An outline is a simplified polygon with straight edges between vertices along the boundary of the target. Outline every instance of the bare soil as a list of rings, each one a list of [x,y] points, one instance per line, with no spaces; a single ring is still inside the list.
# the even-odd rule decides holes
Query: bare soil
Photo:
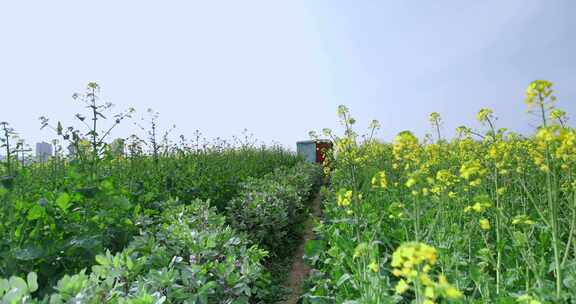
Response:
[[[303,291],[302,288],[302,284],[310,272],[310,267],[305,263],[303,258],[305,245],[308,240],[312,240],[314,237],[314,219],[319,217],[321,214],[321,196],[319,191],[312,202],[312,217],[307,220],[305,224],[305,228],[301,242],[293,256],[291,269],[285,284],[291,291],[284,304],[297,304]]]

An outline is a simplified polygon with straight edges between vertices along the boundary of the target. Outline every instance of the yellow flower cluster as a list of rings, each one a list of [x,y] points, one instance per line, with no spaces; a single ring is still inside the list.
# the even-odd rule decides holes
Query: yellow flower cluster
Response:
[[[549,166],[551,161],[556,160],[560,162],[560,168],[566,170],[573,166],[576,161],[576,131],[572,129],[563,128],[557,125],[553,125],[546,127],[541,127],[536,134],[534,143],[529,149],[529,153],[534,163],[541,171],[546,172],[550,170]],[[546,160],[547,154],[549,157],[548,161]]]
[[[439,275],[438,282],[436,285],[436,289],[440,292],[439,293],[448,299],[458,299],[463,297],[463,294],[455,287],[450,284],[449,283],[444,275]]]
[[[406,181],[405,186],[408,188],[410,188],[416,184],[416,179],[414,178],[410,178]]]
[[[387,187],[387,183],[386,172],[384,171],[379,171],[371,180],[371,184],[373,188],[377,188],[386,189]]]
[[[456,152],[457,152],[460,158],[465,159],[470,159],[472,156],[473,160],[476,157],[473,157],[475,151],[476,151],[481,147],[481,143],[476,141],[470,137],[466,137],[466,138],[461,139],[456,142],[457,148]]]
[[[479,220],[479,224],[481,229],[483,230],[487,230],[491,229],[491,226],[489,220],[485,218],[483,218]]]
[[[491,117],[493,113],[494,112],[490,109],[484,108],[477,113],[477,117],[476,117],[478,121],[483,123],[484,122],[485,122],[492,118]]]
[[[462,164],[462,165],[460,169],[460,176],[465,179],[468,180],[480,172],[481,168],[480,163],[478,160],[474,160],[474,161],[467,163]]]
[[[352,201],[352,197],[353,193],[351,190],[341,189],[338,191],[337,198],[337,202],[338,206],[342,207],[346,207],[350,205]]]
[[[525,101],[528,106],[531,107],[535,104],[539,105],[543,105],[546,98],[550,97],[553,92],[552,87],[554,83],[544,80],[535,80],[529,85],[526,91],[526,97]]]
[[[507,171],[506,169],[513,155],[512,150],[512,146],[509,141],[505,141],[499,138],[498,140],[491,144],[485,159],[495,162],[496,167],[499,171],[499,174],[506,175]]]
[[[471,211],[473,211],[479,213],[483,212],[487,208],[491,207],[491,204],[485,204],[477,202],[474,205],[468,206],[464,208],[464,212],[467,213]]]
[[[424,272],[428,272],[431,266],[435,264],[437,260],[437,250],[433,247],[422,243],[414,242],[401,244],[393,254],[391,266],[394,267],[394,275],[409,278],[413,278],[418,275],[415,267],[422,266],[426,266]]]
[[[430,271],[437,260],[437,252],[435,248],[426,244],[415,242],[401,244],[393,254],[391,263],[394,275],[401,278],[395,288],[397,294],[402,294],[410,289],[411,284],[414,284],[414,288],[424,288],[414,292],[421,292],[425,298],[424,303],[429,304],[435,303],[436,299],[441,296],[450,299],[457,299],[463,296],[461,292],[456,288],[449,284],[445,276],[441,275],[438,277],[438,281],[434,281],[430,276]]]
[[[392,147],[393,156],[396,161],[406,161],[409,163],[406,163],[404,169],[410,169],[410,163],[414,163],[416,165],[420,163],[420,155],[421,149],[417,139],[411,132],[407,131],[403,131],[397,135],[394,139]]]
[[[534,163],[541,171],[546,172],[550,172],[549,162],[547,159],[547,154],[551,157],[556,155],[554,151],[558,144],[560,130],[558,126],[550,126],[546,127],[542,127],[539,129],[534,137],[534,143],[529,152],[532,158]]]
[[[565,120],[566,120],[567,113],[565,111],[558,109],[552,109],[549,114],[549,118],[552,120],[555,120],[561,123]]]
[[[431,112],[429,116],[429,122],[434,126],[439,123],[440,123],[441,118],[439,113],[435,112]]]
[[[374,260],[372,260],[368,266],[368,267],[371,271],[376,273],[377,272],[379,271],[379,267],[378,263]]]
[[[367,161],[368,158],[367,155],[363,155],[357,145],[354,134],[351,134],[346,137],[335,139],[335,152],[338,158],[339,158],[350,164],[358,165],[362,164]]]
[[[525,225],[530,226],[535,224],[536,223],[532,220],[526,215],[518,215],[513,218],[512,223],[514,225]]]
[[[517,302],[527,304],[541,304],[542,302],[531,296],[526,294],[525,294],[523,295],[522,295],[517,298]]]
[[[426,153],[427,160],[426,160],[425,164],[432,166],[440,164],[447,153],[451,153],[450,152],[447,145],[441,144],[432,143],[432,144],[425,145],[424,150]]]
[[[453,181],[457,178],[451,174],[449,170],[443,169],[441,170],[439,170],[436,175],[436,180],[447,186],[449,186],[453,184]]]
[[[460,170],[460,177],[470,182],[468,186],[475,187],[479,186],[482,182],[482,178],[486,173],[486,169],[482,168],[480,161],[477,159],[475,159],[462,164]]]
[[[464,212],[467,213],[473,211],[477,213],[481,213],[492,206],[490,199],[487,195],[480,195],[475,197],[475,203],[464,208]]]
[[[559,145],[555,152],[555,157],[567,163],[572,163],[576,162],[576,133],[574,129],[561,129],[559,135]],[[564,163],[563,169],[567,168],[569,165]]]

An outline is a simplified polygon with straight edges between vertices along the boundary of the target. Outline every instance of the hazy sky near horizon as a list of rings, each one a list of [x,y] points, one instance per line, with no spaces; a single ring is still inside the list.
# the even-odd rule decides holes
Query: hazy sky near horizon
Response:
[[[533,79],[546,79],[555,83],[559,107],[576,116],[576,2],[571,0],[445,1],[327,1],[292,0],[282,1],[112,1],[16,1],[0,0],[0,121],[7,121],[30,143],[56,137],[47,130],[40,131],[38,117],[44,115],[71,125],[75,113],[85,110],[70,97],[75,92],[83,92],[87,82],[96,81],[102,86],[102,98],[115,104],[118,111],[132,106],[138,110],[133,120],[122,124],[114,133],[114,138],[143,133],[131,123],[144,116],[148,107],[160,112],[160,123],[163,128],[176,124],[176,133],[191,137],[198,128],[205,136],[229,138],[246,128],[257,138],[267,143],[276,141],[294,149],[296,140],[308,139],[308,131],[337,127],[336,107],[340,104],[349,106],[361,132],[373,118],[381,122],[380,138],[390,140],[401,130],[412,130],[421,136],[430,131],[427,116],[435,110],[444,118],[444,133],[450,136],[458,125],[478,126],[474,114],[482,107],[494,108],[499,126],[526,133],[534,129],[534,119],[527,113],[523,101],[525,88]]]

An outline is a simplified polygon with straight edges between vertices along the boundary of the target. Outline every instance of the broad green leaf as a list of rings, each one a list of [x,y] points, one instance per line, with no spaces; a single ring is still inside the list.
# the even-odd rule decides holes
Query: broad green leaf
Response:
[[[11,288],[16,288],[21,291],[25,292],[28,290],[28,286],[26,283],[23,278],[13,276],[13,277],[10,278],[10,282]]]
[[[116,207],[117,207],[123,210],[129,210],[132,206],[130,202],[126,197],[120,196],[119,197],[115,197],[113,201]]]
[[[18,211],[20,211],[20,210],[24,209],[25,204],[24,201],[20,200],[16,200],[14,204],[14,208]]]
[[[30,272],[27,276],[27,283],[29,291],[30,292],[34,292],[38,289],[37,276],[35,272]]]
[[[105,266],[109,265],[109,262],[105,255],[97,255],[95,258],[97,263],[101,265]]]
[[[38,258],[42,256],[44,252],[42,248],[42,247],[30,245],[20,249],[17,249],[14,254],[15,258],[19,260],[26,261],[33,260]]]
[[[113,264],[114,268],[119,268],[120,266],[120,257],[118,254],[114,256],[113,260]]]
[[[44,208],[39,205],[35,205],[30,209],[28,210],[27,219],[30,220],[35,220],[41,218],[44,212]]]
[[[211,291],[211,289],[215,288],[218,284],[216,282],[212,281],[208,282],[198,289],[197,293],[200,295],[203,295]]]
[[[10,287],[9,282],[7,279],[0,279],[0,295],[1,295],[8,291]]]
[[[95,248],[101,244],[101,240],[100,240],[99,236],[95,235],[93,236],[76,236],[70,239],[68,243],[70,246],[88,249],[92,249]]]
[[[127,257],[126,262],[126,263],[128,270],[132,270],[134,266],[134,264],[131,258],[129,257]]]
[[[109,180],[105,180],[101,182],[100,186],[103,191],[110,191],[114,190],[114,186],[112,182]]]
[[[62,211],[67,212],[67,211],[71,205],[70,200],[71,202],[71,198],[69,194],[65,192],[62,192],[58,197],[56,200],[56,203],[57,205]]]

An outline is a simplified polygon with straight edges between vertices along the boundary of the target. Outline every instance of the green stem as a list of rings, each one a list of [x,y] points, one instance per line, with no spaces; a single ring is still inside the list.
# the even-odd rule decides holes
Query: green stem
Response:
[[[498,174],[496,165],[495,163],[494,170],[495,177],[494,180],[495,195],[496,207],[495,224],[496,236],[496,248],[497,252],[496,271],[496,292],[497,296],[500,292],[501,272],[501,260],[502,252],[500,244],[501,242],[501,235],[500,230],[501,226],[500,219],[500,207],[501,209],[498,191]]]
[[[413,204],[415,219],[414,223],[415,235],[415,241],[418,242],[420,241],[420,228],[419,230],[420,222],[420,216],[419,205],[416,197],[415,196],[413,200]]]
[[[554,264],[556,280],[556,297],[560,296],[562,285],[562,277],[560,255],[560,251],[558,227],[558,205],[553,193],[552,176],[551,172],[552,168],[552,164],[550,149],[548,144],[546,141],[546,159],[545,159],[547,168],[546,173],[547,198],[550,211],[550,220],[552,231],[552,236],[554,256]],[[540,93],[539,93],[541,116],[544,128],[547,128],[546,113],[544,105],[545,97]]]

